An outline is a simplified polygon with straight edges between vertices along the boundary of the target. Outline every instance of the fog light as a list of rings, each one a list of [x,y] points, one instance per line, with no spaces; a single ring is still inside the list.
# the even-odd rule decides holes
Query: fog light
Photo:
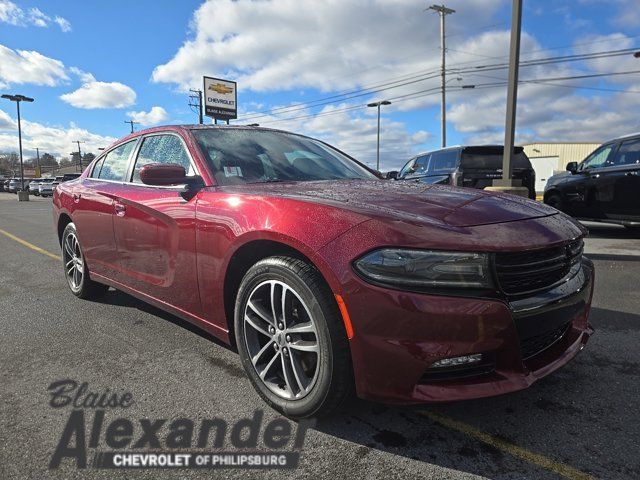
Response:
[[[443,359],[437,361],[431,365],[431,368],[440,368],[457,366],[462,365],[466,365],[478,363],[482,360],[482,354],[475,354],[469,355],[462,356]]]

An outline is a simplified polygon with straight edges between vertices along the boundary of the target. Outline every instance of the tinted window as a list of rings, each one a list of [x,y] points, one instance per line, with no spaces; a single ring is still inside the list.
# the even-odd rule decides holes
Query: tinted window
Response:
[[[611,144],[603,146],[596,150],[582,162],[580,166],[580,170],[591,168],[598,168],[608,166],[607,163],[613,149],[614,145]]]
[[[615,166],[640,165],[640,139],[634,139],[622,143],[615,156],[615,159],[610,164]]]
[[[127,169],[129,157],[136,144],[137,140],[132,140],[112,150],[105,155],[104,159],[100,160],[95,166],[90,177],[108,180],[113,180],[118,181],[123,179]],[[62,177],[56,177],[56,180],[62,181]]]
[[[402,178],[412,171],[411,170],[414,164],[416,159],[410,159],[400,171],[398,177]]]
[[[374,179],[378,177],[353,160],[334,149],[318,141],[296,135],[278,132],[242,129],[211,129],[194,130],[193,133],[205,157],[210,164],[218,184],[223,185],[277,181],[310,181],[340,179]]]
[[[504,148],[500,146],[494,147],[493,146],[487,147],[480,146],[478,147],[468,147],[463,150],[460,165],[462,170],[479,169],[495,170],[502,169]],[[518,169],[532,169],[531,163],[521,147],[515,147],[512,162],[513,168]]]
[[[174,135],[155,135],[144,138],[140,148],[134,168],[132,182],[140,182],[140,171],[145,165],[153,163],[176,164],[183,166],[188,176],[194,176],[195,172],[190,163],[190,159],[180,138]]]
[[[418,157],[416,160],[412,173],[416,174],[425,173],[426,173],[427,170],[429,165],[429,161],[430,155],[423,155],[425,156]]]
[[[430,172],[437,173],[447,173],[452,172],[457,166],[458,150],[451,150],[449,151],[445,151],[435,152],[431,154],[431,159]]]

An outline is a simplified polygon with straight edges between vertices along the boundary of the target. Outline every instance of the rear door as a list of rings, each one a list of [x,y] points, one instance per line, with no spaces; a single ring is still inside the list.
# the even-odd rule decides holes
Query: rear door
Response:
[[[640,221],[640,137],[622,142],[615,155],[607,168],[602,169],[601,178],[608,189],[599,191],[600,195],[606,195],[608,202],[603,207],[606,217],[616,220]]]
[[[142,137],[127,177],[126,185],[115,200],[114,228],[117,246],[122,265],[123,283],[131,288],[198,316],[201,311],[196,269],[195,224],[196,197],[184,199],[177,188],[144,185],[140,180],[140,169],[148,163],[171,163],[183,165],[187,174],[196,175],[197,171],[183,140],[178,133],[163,132]]]
[[[122,187],[129,160],[137,143],[137,139],[118,146],[106,153],[97,160],[89,176],[75,186],[73,196],[76,207],[73,213],[73,220],[76,225],[80,242],[83,246],[85,259],[91,272],[113,279],[118,281],[120,268],[114,234],[114,199]]]

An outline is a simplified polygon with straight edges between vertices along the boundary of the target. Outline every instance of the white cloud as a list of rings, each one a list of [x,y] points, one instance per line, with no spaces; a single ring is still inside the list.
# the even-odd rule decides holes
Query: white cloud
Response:
[[[209,0],[196,10],[192,23],[193,37],[187,40],[170,61],[155,68],[152,77],[153,81],[177,84],[182,89],[200,85],[203,75],[229,76],[238,80],[240,89],[267,91],[312,87],[325,91],[342,90],[374,81],[438,66],[439,32],[437,16],[424,11],[424,5],[410,0],[375,2],[366,0],[340,1],[284,0],[265,2]],[[472,27],[488,21],[504,0],[451,0],[447,5],[458,9],[455,24]]]
[[[168,119],[168,114],[165,109],[159,106],[153,106],[149,112],[141,111],[131,111],[126,113],[133,121],[138,123],[144,126],[155,125],[164,122]]]
[[[106,82],[96,81],[91,74],[82,73],[86,82],[78,89],[74,91],[60,96],[62,100],[77,108],[90,109],[119,108],[123,108],[135,104],[136,99],[136,95],[135,91],[126,85],[118,82]]]
[[[69,21],[57,15],[53,18],[35,7],[24,10],[9,0],[0,0],[0,22],[6,23],[14,26],[27,27],[25,26],[48,27],[53,23],[57,24],[63,32],[67,32],[71,31],[71,25]]]
[[[35,51],[19,50],[13,50],[3,45],[0,45],[0,82],[8,84],[30,84],[52,86],[57,85],[68,79],[63,63],[58,60],[47,57]]]
[[[60,27],[62,31],[66,33],[71,31],[72,30],[70,22],[64,18],[59,16],[55,16],[54,18],[54,22]]]
[[[35,147],[39,148],[41,154],[47,152],[59,158],[61,157],[68,158],[70,151],[74,150],[74,142],[78,140],[83,141],[82,150],[88,152],[99,153],[98,148],[107,146],[117,139],[91,132],[72,123],[67,126],[50,126],[22,119],[21,123],[23,139],[23,150],[26,156],[35,154]],[[18,150],[17,127],[15,120],[5,112],[0,109],[0,151],[7,152]]]

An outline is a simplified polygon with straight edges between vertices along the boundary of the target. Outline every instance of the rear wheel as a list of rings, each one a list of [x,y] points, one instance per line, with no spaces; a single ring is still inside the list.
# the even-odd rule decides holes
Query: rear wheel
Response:
[[[267,403],[280,412],[292,418],[318,417],[328,414],[340,405],[353,389],[351,360],[348,343],[340,315],[332,295],[318,271],[312,266],[298,259],[287,257],[271,257],[260,261],[251,267],[243,279],[238,291],[235,308],[235,337],[243,366],[257,391]]]
[[[92,281],[89,277],[89,273],[78,238],[76,228],[73,223],[69,223],[65,228],[62,237],[62,257],[65,276],[68,285],[73,294],[80,298],[85,299],[97,298],[102,295],[108,290],[108,286]]]

